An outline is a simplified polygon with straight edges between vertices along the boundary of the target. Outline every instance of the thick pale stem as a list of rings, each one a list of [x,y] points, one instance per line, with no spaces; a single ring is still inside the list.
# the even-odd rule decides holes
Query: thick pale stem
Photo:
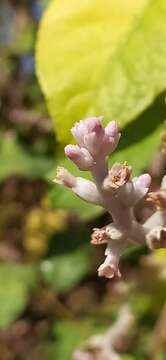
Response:
[[[103,193],[102,186],[102,184],[105,178],[108,174],[108,164],[106,158],[102,156],[101,156],[96,159],[95,158],[95,163],[93,167],[91,168],[91,172],[96,184],[98,189],[100,193]]]
[[[110,214],[113,219],[114,223],[118,226],[119,226],[124,230],[126,230],[131,227],[133,218],[133,215],[131,209],[126,207],[119,204],[118,203],[113,194],[108,194],[108,192],[107,191],[103,189],[103,182],[106,177],[107,177],[108,173],[108,166],[106,158],[101,157],[97,159],[95,164],[91,170],[92,175],[95,181],[98,191],[103,199],[103,203],[105,208]]]

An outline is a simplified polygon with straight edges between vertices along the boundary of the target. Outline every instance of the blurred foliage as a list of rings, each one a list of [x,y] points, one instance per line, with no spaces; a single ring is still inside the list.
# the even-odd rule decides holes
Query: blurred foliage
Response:
[[[0,329],[5,328],[9,325],[20,316],[23,312],[27,304],[30,294],[30,290],[36,286],[37,280],[37,274],[35,269],[30,266],[19,265],[11,264],[0,264],[0,310]]]
[[[67,218],[66,213],[62,210],[53,211],[50,206],[48,199],[44,198],[39,207],[31,210],[27,216],[25,220],[24,229],[24,233],[23,246],[30,258],[39,258],[43,256],[47,252],[48,248],[48,242],[51,235],[62,231],[66,226]]]
[[[130,303],[136,319],[136,324],[133,333],[133,340],[121,355],[122,360],[141,359],[164,360],[166,356],[166,328],[165,305],[166,283],[166,250],[159,250],[152,254],[145,248],[133,248],[122,257],[122,279],[110,281],[98,278],[96,271],[104,256],[104,248],[93,248],[88,245],[92,228],[97,226],[101,227],[110,220],[99,207],[88,205],[67,190],[52,183],[57,165],[63,165],[76,174],[80,174],[74,165],[64,158],[62,152],[63,144],[72,139],[69,130],[72,123],[89,114],[104,114],[106,123],[112,116],[116,117],[123,132],[118,151],[110,157],[110,165],[114,161],[127,161],[132,164],[134,173],[138,174],[146,166],[158,147],[165,114],[165,41],[166,25],[165,21],[166,7],[164,0],[116,1],[98,1],[86,0],[82,2],[74,0],[0,0],[0,67],[1,71],[0,84],[0,360],[7,360],[70,360],[75,349],[83,346],[85,341],[92,335],[105,332],[116,319],[121,303]],[[37,71],[47,103],[48,109],[53,117],[55,128],[54,130],[35,74],[35,46],[37,50]],[[142,222],[145,211],[152,211],[143,202],[136,213]],[[153,178],[153,187],[157,188],[157,184]],[[44,11],[44,15],[39,27],[39,22]]]
[[[90,320],[88,321],[73,322],[69,321],[57,323],[55,327],[53,329],[53,334],[58,340],[58,346],[55,350],[53,355],[57,357],[57,359],[61,359],[66,360],[70,359],[73,352],[76,349],[86,340],[87,340],[89,336],[96,333],[96,325],[95,321]],[[98,327],[98,333],[102,329],[103,331],[103,327],[99,326]],[[51,358],[54,359],[54,357]]]
[[[32,177],[44,177],[47,171],[51,169],[54,163],[53,159],[47,158],[40,156],[35,157],[28,153],[18,144],[16,140],[12,135],[8,134],[5,136],[1,135],[0,140],[0,164],[1,162],[0,171],[0,179],[2,180],[8,176],[13,175],[24,175]]]
[[[41,263],[41,271],[46,284],[58,291],[68,290],[75,285],[87,274],[89,269],[87,255],[87,251],[84,249],[80,249],[76,251],[69,254],[61,255],[51,258]]]

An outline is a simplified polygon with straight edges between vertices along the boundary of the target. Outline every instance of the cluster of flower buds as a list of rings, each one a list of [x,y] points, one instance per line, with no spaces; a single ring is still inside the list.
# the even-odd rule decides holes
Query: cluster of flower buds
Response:
[[[71,131],[74,137],[78,144],[79,145],[67,145],[65,148],[65,152],[68,158],[72,160],[76,164],[80,170],[88,170],[92,168],[96,163],[97,159],[101,157],[102,158],[110,153],[114,151],[119,141],[120,135],[116,124],[114,121],[108,124],[105,129],[101,126],[102,117],[97,118],[93,117],[85,120],[81,120],[80,122],[75,124]]]
[[[164,227],[165,223],[166,203],[166,180],[163,180],[161,190],[157,193],[149,193],[149,199],[156,203],[157,210],[144,224],[140,224],[136,219],[134,215],[134,206],[148,193],[151,182],[151,178],[149,174],[144,174],[137,177],[132,177],[132,167],[125,163],[124,164],[116,163],[109,170],[107,158],[117,147],[121,135],[115,121],[111,121],[105,128],[102,125],[102,117],[91,117],[75,124],[71,131],[78,145],[67,145],[65,148],[65,153],[68,158],[75,163],[80,170],[90,171],[94,181],[87,180],[81,177],[76,177],[71,174],[64,168],[58,168],[55,182],[71,188],[74,193],[86,201],[102,207],[109,212],[113,221],[111,224],[101,229],[94,229],[92,236],[91,242],[96,245],[106,243],[107,247],[105,252],[106,258],[104,263],[99,267],[98,272],[99,276],[110,278],[121,275],[119,268],[119,260],[121,255],[128,245],[133,242],[140,243],[146,243],[152,249],[166,246],[166,231]]]

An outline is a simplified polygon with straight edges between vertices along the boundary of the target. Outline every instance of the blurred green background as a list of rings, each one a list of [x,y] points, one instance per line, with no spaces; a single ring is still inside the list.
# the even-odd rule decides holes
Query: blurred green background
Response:
[[[71,139],[69,130],[73,122],[89,115],[105,115],[105,123],[115,116],[122,130],[122,139],[118,150],[109,161],[126,161],[132,164],[134,173],[138,174],[146,168],[153,175],[152,189],[158,188],[161,178],[166,172],[166,162],[165,141],[161,142],[160,134],[164,129],[164,122],[166,115],[165,97],[166,83],[166,2],[162,0],[153,1],[91,0],[83,2],[79,0],[0,0],[0,7],[0,360],[70,360],[74,351],[83,346],[91,335],[104,333],[114,322],[122,305],[128,303],[134,315],[135,324],[128,340],[116,346],[121,359],[147,359],[166,360],[166,250],[159,250],[152,254],[144,247],[133,247],[123,256],[121,266],[122,278],[109,281],[97,277],[97,268],[104,257],[104,246],[93,248],[89,243],[92,227],[101,227],[110,221],[108,216],[96,207],[85,204],[65,189],[53,184],[56,166],[61,163],[76,173],[75,167],[63,157],[63,146]],[[136,209],[136,217],[142,222],[155,209],[144,200]],[[92,360],[98,359],[94,353]]]

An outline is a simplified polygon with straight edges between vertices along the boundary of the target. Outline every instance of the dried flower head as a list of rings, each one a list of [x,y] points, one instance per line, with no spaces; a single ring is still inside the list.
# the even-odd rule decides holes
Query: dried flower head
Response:
[[[147,200],[151,202],[159,209],[166,209],[166,191],[164,190],[159,190],[161,191],[151,192],[149,193],[148,196]]]
[[[93,232],[91,238],[91,244],[95,245],[106,244],[110,239],[110,237],[106,230],[107,229],[101,228],[103,229],[95,228],[94,227]]]
[[[162,247],[162,248],[166,248],[166,228],[164,228],[161,226],[156,226],[155,228],[151,230],[147,236],[147,242],[150,249],[155,250],[153,249],[158,249]]]
[[[116,189],[117,189],[125,185],[129,180],[131,175],[132,169],[132,167],[127,165],[126,162],[124,164],[116,163],[114,164],[109,172],[108,176],[106,177],[104,181],[103,186],[105,190]]]

